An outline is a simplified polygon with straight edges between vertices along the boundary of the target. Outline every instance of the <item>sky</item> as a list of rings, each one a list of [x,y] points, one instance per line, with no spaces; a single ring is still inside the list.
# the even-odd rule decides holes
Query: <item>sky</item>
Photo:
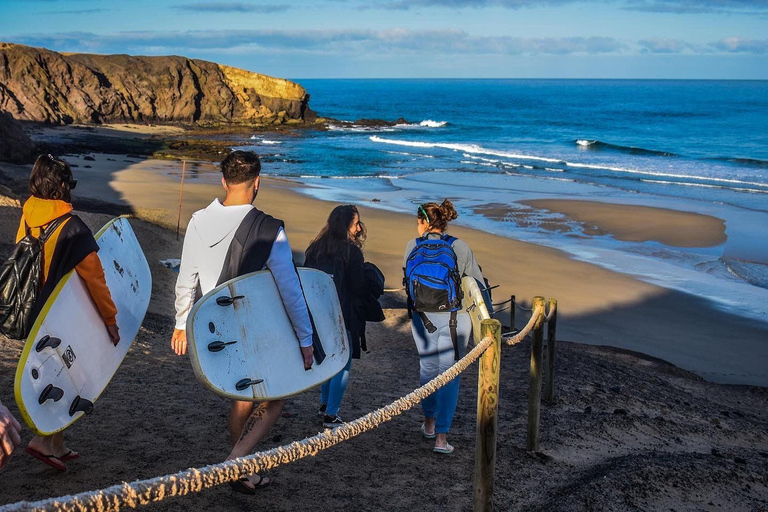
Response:
[[[768,79],[768,0],[293,0],[192,1],[178,0],[0,0],[0,41],[30,45],[63,52],[124,53],[135,55],[178,55],[209,60],[270,75],[289,78],[577,78]]]

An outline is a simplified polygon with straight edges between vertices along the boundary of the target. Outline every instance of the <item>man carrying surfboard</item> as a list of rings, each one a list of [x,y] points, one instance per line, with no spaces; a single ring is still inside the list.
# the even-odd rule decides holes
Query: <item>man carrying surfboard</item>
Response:
[[[267,268],[271,271],[301,348],[305,369],[310,369],[313,363],[312,328],[308,310],[292,258],[292,252],[282,222],[258,211],[252,204],[259,190],[261,164],[255,152],[233,151],[221,163],[222,185],[227,195],[222,204],[217,197],[208,207],[193,214],[186,231],[179,274],[175,290],[176,324],[170,345],[178,356],[187,353],[186,322],[199,288],[203,295],[223,282],[243,274]],[[257,403],[242,401],[233,402],[228,421],[233,448],[227,460],[248,455],[273,426],[282,412],[284,400]],[[252,495],[256,488],[269,485],[270,479],[254,474],[250,479],[245,477],[232,483],[234,490]],[[239,227],[247,222],[250,226],[244,245],[235,248],[232,244]]]

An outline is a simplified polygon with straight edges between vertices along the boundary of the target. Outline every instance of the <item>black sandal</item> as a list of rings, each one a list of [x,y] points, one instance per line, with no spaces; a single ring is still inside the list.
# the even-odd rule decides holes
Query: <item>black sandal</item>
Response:
[[[260,479],[254,484],[254,488],[246,484],[250,482],[248,477],[242,477],[238,480],[229,482],[232,489],[237,492],[248,495],[255,495],[257,489],[269,486],[271,484],[271,480],[269,480],[261,475],[257,475]],[[266,483],[263,482],[267,479]]]

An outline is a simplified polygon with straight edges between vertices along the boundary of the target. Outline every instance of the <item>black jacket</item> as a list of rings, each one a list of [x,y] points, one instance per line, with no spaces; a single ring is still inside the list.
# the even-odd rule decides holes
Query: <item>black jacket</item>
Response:
[[[314,260],[309,258],[305,262],[305,266],[323,271],[333,276],[337,291],[346,327],[349,332],[353,358],[360,358],[360,340],[364,333],[365,321],[358,312],[356,306],[360,300],[366,297],[368,293],[368,286],[366,282],[364,271],[364,259],[362,251],[357,247],[350,243],[348,247],[348,258],[344,259],[344,255],[338,254],[332,259]]]

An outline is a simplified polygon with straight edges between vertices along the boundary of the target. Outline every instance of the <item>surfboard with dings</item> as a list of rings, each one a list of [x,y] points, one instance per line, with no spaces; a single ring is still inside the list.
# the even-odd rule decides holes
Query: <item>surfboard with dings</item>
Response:
[[[462,280],[462,288],[464,295],[462,302],[462,306],[469,314],[472,322],[473,338],[476,344],[482,340],[481,321],[491,318],[489,312],[485,299],[476,279],[470,276],[465,276]]]
[[[24,347],[16,372],[14,390],[20,413],[29,427],[38,435],[50,435],[60,431],[94,409],[94,405],[122,362],[140,328],[148,306],[151,292],[151,276],[149,266],[137,239],[127,219],[120,217],[108,222],[95,236],[100,249],[98,254],[104,268],[106,282],[118,311],[116,319],[121,339],[116,347],[112,344],[101,316],[82,278],[73,270],[62,278],[45,304],[32,327]]]
[[[313,321],[315,333],[315,353],[325,353],[321,362],[316,359],[311,369],[305,372],[299,342],[285,309],[271,272],[267,270],[256,272],[235,278],[213,289],[196,303],[189,315],[186,329],[190,358],[196,377],[210,390],[225,397],[246,401],[259,401],[279,399],[302,392],[327,380],[343,369],[350,355],[345,326],[335,286],[331,277],[322,271],[300,267],[298,273]]]

